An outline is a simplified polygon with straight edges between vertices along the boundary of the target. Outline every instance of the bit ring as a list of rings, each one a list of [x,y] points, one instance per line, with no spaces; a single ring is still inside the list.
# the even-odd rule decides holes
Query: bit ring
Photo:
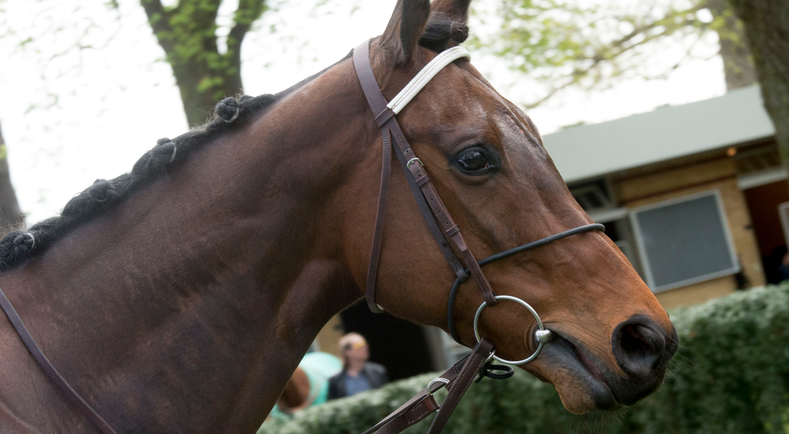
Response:
[[[545,343],[551,340],[552,336],[552,332],[546,329],[536,311],[526,302],[516,297],[505,295],[495,296],[496,300],[507,300],[514,301],[526,308],[534,317],[538,325],[538,329],[535,333],[535,340],[538,344],[537,348],[534,353],[525,359],[514,361],[503,359],[493,355],[493,358],[499,362],[511,365],[520,365],[528,363],[534,360],[540,353]],[[475,336],[478,343],[481,340],[478,327],[479,318],[484,308],[487,307],[487,303],[483,301],[475,314],[473,326]]]

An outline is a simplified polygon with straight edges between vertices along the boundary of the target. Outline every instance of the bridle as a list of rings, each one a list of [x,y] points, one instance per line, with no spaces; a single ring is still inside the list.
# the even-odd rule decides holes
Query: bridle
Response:
[[[477,310],[474,320],[474,332],[478,342],[472,352],[439,377],[430,382],[425,389],[365,433],[397,433],[422,420],[434,411],[440,410],[427,433],[440,432],[472,381],[484,374],[495,379],[508,376],[494,373],[503,367],[488,364],[492,358],[508,364],[524,364],[536,358],[545,343],[551,339],[551,331],[545,329],[538,314],[528,303],[515,297],[495,294],[481,269],[482,265],[579,233],[599,230],[604,231],[603,224],[589,224],[556,234],[489,257],[477,262],[430,180],[421,160],[415,155],[398,124],[395,116],[443,68],[459,58],[471,56],[464,48],[458,46],[444,51],[425,66],[391,102],[386,101],[373,73],[369,58],[369,40],[353,50],[353,62],[364,93],[383,135],[383,159],[380,191],[366,289],[367,304],[373,312],[383,312],[382,308],[375,302],[375,285],[380,255],[393,147],[422,214],[435,240],[456,276],[456,280],[450,292],[448,310],[448,327],[454,339],[460,343],[454,322],[454,303],[460,284],[473,277],[481,291],[484,301]],[[539,324],[534,336],[539,345],[532,355],[522,361],[506,361],[495,356],[492,343],[479,335],[478,320],[484,308],[497,304],[501,300],[515,301],[529,310]],[[105,434],[117,434],[110,426],[68,383],[46,357],[30,334],[5,294],[0,289],[0,305],[32,355],[53,383]],[[435,392],[445,386],[450,392],[440,407],[434,397]],[[465,268],[452,250],[458,250],[465,263]]]
[[[375,288],[380,255],[391,165],[391,154],[393,148],[422,214],[437,244],[456,276],[456,280],[450,291],[448,306],[448,328],[456,342],[461,343],[455,327],[454,316],[454,302],[461,283],[469,280],[469,273],[474,279],[482,294],[484,301],[478,312],[487,306],[496,305],[499,299],[513,299],[509,296],[496,296],[480,266],[577,234],[592,231],[605,231],[602,224],[588,224],[555,234],[491,256],[478,262],[475,258],[432,183],[421,160],[417,157],[404,135],[395,117],[426,84],[446,66],[460,58],[470,58],[470,53],[459,45],[441,52],[422,69],[390,102],[386,100],[373,73],[369,58],[370,39],[355,49],[353,55],[354,66],[362,88],[383,136],[383,161],[379,196],[373,240],[366,283],[366,301],[371,311],[379,313],[384,309],[376,303]],[[538,315],[530,308],[538,323],[540,342],[546,342],[551,331],[545,330]],[[451,247],[459,251],[465,263],[465,269]],[[477,326],[474,333],[478,335]]]
[[[520,365],[534,360],[553,334],[545,328],[537,312],[525,301],[509,295],[496,295],[482,271],[481,266],[576,234],[593,231],[605,231],[602,224],[588,224],[546,237],[477,261],[432,183],[424,165],[411,148],[395,117],[427,83],[445,67],[459,58],[469,58],[470,54],[462,46],[455,46],[440,53],[423,68],[390,102],[386,100],[374,75],[369,56],[369,46],[373,40],[368,40],[353,50],[353,63],[361,86],[383,137],[383,153],[381,179],[373,240],[366,282],[366,301],[371,311],[379,313],[384,309],[376,302],[375,289],[381,248],[393,148],[423,217],[443,255],[456,276],[448,301],[448,329],[455,340],[462,344],[455,327],[454,304],[460,285],[472,276],[480,290],[484,301],[477,310],[474,319],[474,332],[478,343],[471,353],[429,384],[425,389],[365,433],[397,433],[416,423],[434,411],[440,409],[427,433],[440,432],[460,399],[479,372],[495,378],[498,374],[489,374],[484,367],[492,358],[508,364]],[[497,305],[500,300],[516,301],[533,315],[537,323],[535,338],[538,346],[532,355],[522,360],[510,361],[497,357],[491,343],[479,335],[478,320],[485,307]],[[440,407],[432,395],[444,386],[451,392]],[[465,267],[456,256],[454,250],[459,251]],[[493,364],[492,369],[502,369]]]

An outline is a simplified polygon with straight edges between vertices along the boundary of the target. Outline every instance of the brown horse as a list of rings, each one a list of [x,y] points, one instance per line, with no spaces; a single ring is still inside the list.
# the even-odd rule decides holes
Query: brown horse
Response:
[[[96,184],[72,200],[60,216],[7,236],[0,244],[1,286],[50,360],[78,393],[118,432],[252,433],[260,426],[318,331],[332,316],[362,296],[376,212],[381,165],[381,138],[349,57],[331,67],[280,95],[224,101],[214,119],[201,129],[161,143],[139,161],[130,174]],[[555,386],[567,410],[578,413],[630,405],[655,390],[662,382],[666,363],[676,349],[676,335],[667,315],[619,250],[604,234],[590,231],[485,266],[486,275],[497,293],[521,297],[533,306],[556,336],[525,369]],[[591,221],[567,190],[528,117],[496,92],[468,61],[459,59],[440,72],[397,117],[471,248],[481,258]],[[455,278],[425,225],[402,172],[393,169],[378,277],[377,303],[394,315],[446,329],[448,288]],[[467,0],[401,0],[382,36],[371,43],[370,60],[383,93],[389,100],[437,53],[466,39]],[[0,321],[0,432],[96,432],[95,426],[51,384],[5,319]],[[482,314],[480,330],[503,358],[520,359],[535,351],[535,318],[515,303],[503,302]],[[472,320],[482,298],[472,279],[462,285],[455,307],[456,325],[463,343],[473,346]]]
[[[301,367],[297,367],[282,392],[277,402],[280,410],[286,413],[292,413],[307,407],[311,404],[310,397],[311,388],[312,386],[306,373]]]

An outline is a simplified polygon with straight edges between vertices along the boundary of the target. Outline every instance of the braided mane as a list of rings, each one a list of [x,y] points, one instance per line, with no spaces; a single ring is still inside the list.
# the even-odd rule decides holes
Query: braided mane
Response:
[[[226,98],[218,103],[212,116],[205,124],[173,139],[161,139],[135,163],[131,171],[111,180],[100,179],[70,200],[65,206],[59,216],[51,217],[32,226],[27,231],[15,230],[8,233],[0,241],[0,272],[5,271],[50,246],[74,228],[98,216],[127,198],[133,193],[166,173],[168,168],[183,161],[195,150],[229,131],[242,127],[255,115],[322,74],[337,64],[351,57],[352,51],[343,59],[287,89],[275,95],[268,94],[255,97]],[[462,43],[468,36],[468,28],[465,24],[453,20],[451,16],[441,13],[432,13],[421,40],[420,45],[437,52],[445,51],[451,41]]]
[[[184,160],[196,149],[228,131],[243,126],[253,114],[260,112],[282,97],[289,90],[277,95],[264,95],[256,97],[244,96],[239,99],[227,98],[218,103],[212,117],[206,124],[173,139],[160,139],[155,146],[137,161],[130,172],[110,180],[98,179],[92,185],[72,198],[65,206],[60,215],[37,223],[25,231],[16,230],[6,234],[0,242],[0,271],[5,271],[25,259],[45,249],[75,227],[103,213],[125,199],[143,186],[149,184],[167,171],[168,167],[175,165]]]

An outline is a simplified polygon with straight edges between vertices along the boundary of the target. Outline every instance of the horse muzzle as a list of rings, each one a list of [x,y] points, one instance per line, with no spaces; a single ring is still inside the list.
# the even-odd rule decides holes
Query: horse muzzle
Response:
[[[657,325],[654,321],[643,315],[637,315],[628,320],[621,323],[615,328],[612,338],[612,352],[621,370],[626,374],[625,378],[620,377],[612,382],[617,399],[625,405],[631,405],[648,395],[658,388],[662,383],[668,363],[678,349],[678,334],[672,325],[668,332]]]
[[[546,344],[535,366],[540,372],[534,373],[537,377],[554,385],[566,408],[573,413],[584,413],[596,410],[613,410],[634,404],[658,389],[664,379],[668,362],[677,350],[678,340],[676,331],[673,327],[668,331],[661,329],[655,322],[644,316],[635,316],[615,326],[612,338],[612,352],[616,367],[588,350],[585,345],[558,327],[547,327],[553,331],[553,339]]]

